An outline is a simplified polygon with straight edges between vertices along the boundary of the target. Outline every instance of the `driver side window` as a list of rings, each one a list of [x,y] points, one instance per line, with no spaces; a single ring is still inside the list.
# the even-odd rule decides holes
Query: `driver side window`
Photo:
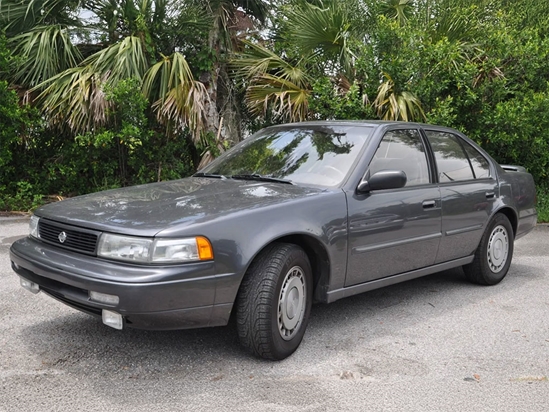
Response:
[[[395,130],[387,132],[384,136],[369,166],[370,176],[379,171],[384,170],[395,170],[402,171],[406,174],[407,180],[405,187],[421,185],[430,183],[429,172],[425,148],[418,131],[413,128],[408,130]]]

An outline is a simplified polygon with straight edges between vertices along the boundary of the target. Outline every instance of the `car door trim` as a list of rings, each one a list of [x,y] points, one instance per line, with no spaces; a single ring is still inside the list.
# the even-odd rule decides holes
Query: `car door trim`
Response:
[[[479,230],[483,228],[483,224],[478,224],[476,225],[447,231],[445,233],[446,236],[450,236],[458,234],[460,234],[472,231]]]
[[[442,233],[434,233],[432,234],[410,238],[396,241],[383,243],[370,246],[366,246],[356,247],[352,249],[352,254],[358,254],[391,247],[400,246],[405,244],[412,243],[439,238],[442,236]]]
[[[355,285],[327,292],[327,303],[331,303],[337,300],[376,289],[406,281],[464,265],[471,263],[474,259],[474,254],[466,257],[457,259],[428,267],[407,272],[400,274]]]

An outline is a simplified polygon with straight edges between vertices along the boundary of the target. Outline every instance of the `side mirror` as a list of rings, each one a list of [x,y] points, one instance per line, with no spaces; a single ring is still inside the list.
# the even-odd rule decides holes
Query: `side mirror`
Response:
[[[367,180],[362,180],[357,187],[357,191],[361,193],[366,193],[374,190],[395,189],[404,187],[406,185],[407,179],[405,172],[396,170],[382,170],[375,173]]]

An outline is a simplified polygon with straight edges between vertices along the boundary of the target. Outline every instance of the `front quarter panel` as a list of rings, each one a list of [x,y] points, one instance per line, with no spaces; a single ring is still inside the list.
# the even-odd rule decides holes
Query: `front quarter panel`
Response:
[[[174,229],[170,230],[170,236],[199,235],[205,236],[211,241],[214,251],[215,270],[218,276],[215,303],[233,303],[242,279],[252,261],[268,244],[288,236],[305,236],[315,240],[325,249],[329,260],[329,282],[332,287],[342,287],[345,279],[347,244],[347,208],[345,194],[339,189],[315,193],[305,197],[264,207],[243,210],[238,213],[220,217],[196,226],[192,230],[197,233],[184,233],[178,234]],[[161,232],[158,236],[166,235]]]

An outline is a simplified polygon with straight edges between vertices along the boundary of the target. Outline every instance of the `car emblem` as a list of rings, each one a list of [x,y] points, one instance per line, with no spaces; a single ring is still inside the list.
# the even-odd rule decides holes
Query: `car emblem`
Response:
[[[67,238],[67,235],[64,231],[62,232],[58,235],[58,239],[60,243],[64,243],[65,242]]]

